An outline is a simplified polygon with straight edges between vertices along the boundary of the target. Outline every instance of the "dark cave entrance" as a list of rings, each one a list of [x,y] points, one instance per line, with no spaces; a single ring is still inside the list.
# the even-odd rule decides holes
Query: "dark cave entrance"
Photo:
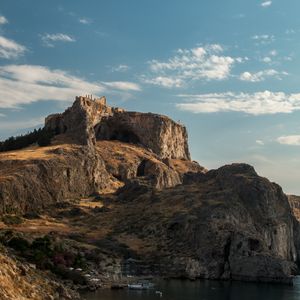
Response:
[[[117,129],[119,130],[114,130],[110,136],[109,140],[118,140],[122,142],[129,143],[137,144],[140,143],[140,140],[136,134],[129,130],[123,129]]]
[[[145,174],[146,176],[145,171],[147,160],[144,159],[139,165],[137,171],[137,177],[145,176]]]

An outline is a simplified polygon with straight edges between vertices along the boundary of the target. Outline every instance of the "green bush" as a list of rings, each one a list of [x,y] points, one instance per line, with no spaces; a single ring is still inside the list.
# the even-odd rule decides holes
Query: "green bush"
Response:
[[[2,221],[3,221],[5,225],[18,225],[22,223],[23,223],[23,219],[19,216],[13,215],[5,215],[3,216],[2,217]]]
[[[30,247],[30,243],[25,239],[21,237],[14,237],[10,239],[7,244],[9,247],[15,249],[15,250],[24,252],[28,250]]]
[[[0,152],[2,152],[21,149],[29,146],[33,144],[37,144],[40,146],[46,146],[50,145],[52,137],[53,138],[55,134],[55,132],[54,131],[40,128],[41,129],[36,129],[24,135],[22,135],[15,137],[10,137],[4,141],[0,142]]]

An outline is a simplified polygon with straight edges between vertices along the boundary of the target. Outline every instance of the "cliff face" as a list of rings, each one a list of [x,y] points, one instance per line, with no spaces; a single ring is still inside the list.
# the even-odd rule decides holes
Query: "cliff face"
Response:
[[[103,97],[99,99],[92,100],[92,99],[85,97],[76,97],[76,99],[72,106],[66,110],[63,114],[56,114],[48,116],[45,121],[45,128],[53,130],[57,134],[66,134],[72,139],[73,143],[77,143],[83,145],[87,145],[91,147],[95,144],[94,126],[101,120],[102,116],[112,114],[112,110],[106,106],[106,99]]]
[[[119,140],[123,142],[138,144],[150,149],[161,158],[182,159],[190,160],[190,156],[188,148],[187,132],[185,127],[164,116],[148,113],[126,112],[122,109],[107,106],[105,98],[95,99],[84,97],[77,97],[72,107],[69,108],[62,114],[51,115],[45,119],[45,127],[54,131],[58,134],[65,134],[72,139],[73,143],[78,143],[84,145],[95,145],[95,140]]]
[[[255,281],[289,282],[291,276],[296,269],[295,261],[297,257],[294,234],[294,220],[286,197],[279,186],[257,175],[252,167],[245,165],[230,165],[201,175],[189,177],[184,184],[155,194],[151,191],[146,194],[145,187],[140,195],[132,196],[127,208],[131,213],[131,219],[119,219],[119,225],[115,224],[115,232],[126,232],[146,240],[145,244],[157,245],[156,250],[150,249],[145,251],[144,256],[161,266],[161,271],[165,276],[217,279],[233,279]],[[152,208],[140,214],[132,214],[133,209],[137,211],[138,202]],[[125,196],[119,195],[126,202],[126,189],[122,189]],[[129,194],[133,195],[129,186]]]
[[[0,213],[22,213],[30,211],[38,211],[54,203],[69,199],[76,199],[92,193],[98,190],[104,189],[110,184],[109,177],[102,160],[91,154],[86,147],[72,145],[70,146],[54,146],[33,150],[18,151],[0,155]],[[35,155],[31,154],[35,151]]]
[[[70,199],[78,199],[96,193],[114,192],[128,180],[140,176],[150,178],[152,184],[155,188],[160,189],[173,186],[181,183],[185,172],[206,172],[204,168],[191,161],[181,161],[171,160],[165,163],[158,156],[142,147],[116,141],[98,141],[93,147],[91,152],[91,147],[72,144],[51,146],[42,148],[33,148],[0,154],[0,213],[24,213],[30,211],[39,211],[54,203],[60,202]]]
[[[187,132],[185,127],[164,116],[149,113],[128,112],[118,113],[111,117],[106,118],[96,126],[96,140],[119,140],[125,142],[129,142],[138,143],[150,149],[161,158],[182,159],[190,160],[190,156],[188,148],[187,136]]]
[[[34,234],[52,230],[43,224],[51,218],[52,226],[64,229],[64,233],[55,234],[80,233],[80,243],[101,249],[114,261],[117,256],[118,266],[113,266],[124,275],[120,263],[132,255],[148,266],[142,273],[179,277],[218,279],[231,279],[279,282],[289,282],[296,267],[295,263],[300,257],[300,229],[286,197],[279,186],[257,175],[252,166],[236,164],[209,171],[190,160],[186,128],[164,116],[131,112],[107,106],[105,98],[93,100],[86,97],[78,97],[73,105],[62,114],[47,117],[45,126],[56,133],[51,146],[40,148],[36,146],[17,151],[0,153],[0,214],[20,214],[31,212],[43,212],[45,220],[31,224],[8,228],[29,233],[34,227]],[[99,274],[109,272],[109,267],[105,265]],[[83,203],[87,197],[90,201]]]

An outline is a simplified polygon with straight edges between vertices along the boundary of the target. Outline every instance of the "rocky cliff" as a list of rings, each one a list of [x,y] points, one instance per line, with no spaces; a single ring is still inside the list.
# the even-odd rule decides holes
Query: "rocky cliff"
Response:
[[[105,97],[98,99],[92,99],[92,97],[76,97],[75,103],[62,114],[57,114],[48,116],[45,121],[45,128],[53,130],[58,134],[65,134],[72,139],[73,143],[78,143],[84,145],[94,145],[96,140],[118,140],[124,142],[138,144],[150,149],[161,158],[182,159],[190,160],[190,156],[188,146],[187,132],[184,126],[175,122],[169,118],[165,116],[149,113],[127,112],[119,108],[113,108],[107,105]]]
[[[121,109],[107,106],[105,97],[98,99],[92,99],[92,97],[76,97],[75,103],[63,113],[48,116],[45,121],[45,128],[54,132],[53,146],[41,148],[33,148],[19,151],[0,154],[0,213],[12,213],[43,209],[50,204],[68,199],[82,197],[95,193],[101,193],[107,191],[114,191],[128,179],[138,176],[150,176],[154,186],[159,189],[181,184],[183,173],[179,166],[185,165],[185,171],[201,172],[206,170],[190,160],[185,127],[173,121],[166,117],[152,114],[128,113]],[[114,140],[117,147],[108,142]],[[181,164],[174,163],[177,159]],[[120,154],[121,149],[125,150]]]
[[[98,274],[96,279],[107,283],[107,273],[113,278],[123,275],[159,275],[176,277],[279,282],[290,283],[300,256],[300,233],[299,224],[292,212],[287,198],[279,186],[259,176],[251,166],[240,164],[233,164],[209,171],[190,159],[185,127],[164,116],[148,113],[126,112],[122,109],[108,107],[105,98],[77,97],[73,105],[63,113],[49,116],[44,125],[55,133],[51,146],[43,147],[32,146],[26,149],[0,153],[0,213],[4,216],[0,228],[21,233],[30,241],[35,237],[50,234],[53,241],[57,238],[69,244],[79,243],[81,260],[87,262],[84,266],[86,274]],[[75,267],[75,261],[69,259],[72,255],[65,250],[63,259],[59,256],[65,274],[73,276],[68,270]],[[51,250],[42,265],[50,265],[57,259]],[[132,273],[128,274],[128,258],[139,262]],[[7,224],[7,219],[21,217],[21,224]],[[21,215],[42,214],[34,220],[28,220]],[[31,247],[29,253],[20,250],[19,254],[33,259]]]
[[[182,159],[190,160],[187,138],[187,132],[185,127],[164,116],[150,113],[126,112],[122,112],[106,118],[96,126],[96,139],[101,140],[119,140],[125,142],[131,142],[140,144],[150,149],[161,158]]]
[[[297,257],[296,249],[297,243],[294,237],[294,219],[286,197],[279,186],[257,175],[253,168],[247,165],[239,164],[234,164],[210,171],[205,174],[187,176],[184,184],[161,192],[155,192],[150,188],[147,193],[144,186],[141,193],[133,195],[131,188],[124,189],[119,196],[124,201],[130,198],[127,208],[130,212],[130,218],[119,219],[119,223],[115,224],[114,231],[116,235],[129,234],[135,236],[154,248],[142,249],[143,256],[154,260],[160,267],[165,276],[216,279],[232,279],[258,281],[288,282],[297,268],[295,264]],[[137,214],[139,202],[145,204],[149,209]]]

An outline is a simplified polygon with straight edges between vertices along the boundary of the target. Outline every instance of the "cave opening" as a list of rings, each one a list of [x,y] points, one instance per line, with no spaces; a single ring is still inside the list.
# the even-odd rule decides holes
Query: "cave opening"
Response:
[[[145,174],[146,176],[145,171],[147,160],[144,159],[139,165],[137,169],[137,177],[145,176]]]
[[[129,130],[123,129],[119,129],[113,131],[109,138],[111,140],[118,140],[122,142],[129,143],[137,144],[140,143],[140,139],[139,138],[136,134]]]

